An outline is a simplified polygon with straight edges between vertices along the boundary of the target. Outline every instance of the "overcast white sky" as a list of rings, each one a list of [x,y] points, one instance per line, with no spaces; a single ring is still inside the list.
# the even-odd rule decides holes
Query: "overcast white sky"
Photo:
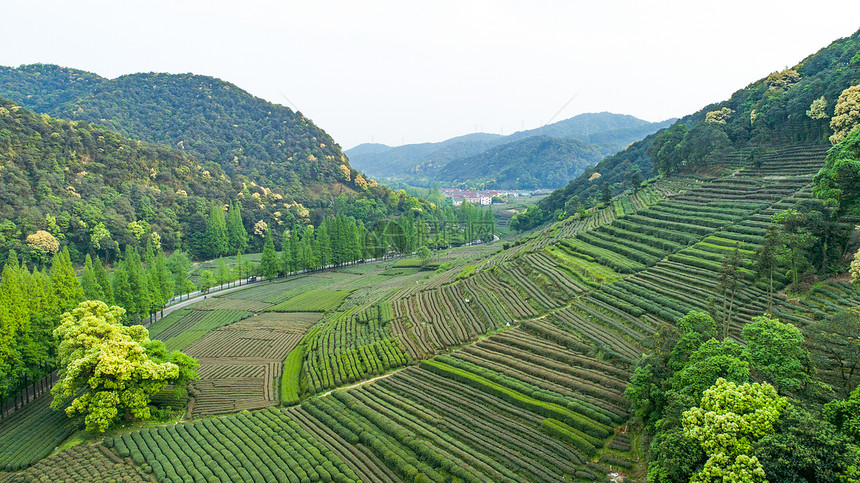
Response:
[[[393,145],[440,140],[478,130],[506,134],[586,112],[607,111],[630,114],[652,121],[685,115],[727,97],[750,82],[791,65],[833,41],[860,29],[860,2],[854,1],[614,1],[489,0],[377,1],[202,1],[168,0],[80,1],[4,0],[0,38],[0,65],[51,63],[87,70],[108,77],[137,72],[197,73],[219,77],[268,100],[297,107],[345,148],[372,141]],[[553,119],[574,94],[576,98]]]

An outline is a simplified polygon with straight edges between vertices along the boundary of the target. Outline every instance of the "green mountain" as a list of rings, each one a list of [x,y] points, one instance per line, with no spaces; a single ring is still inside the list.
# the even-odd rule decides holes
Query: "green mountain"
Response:
[[[625,147],[630,143],[671,124],[672,120],[658,123],[651,123],[631,116],[603,112],[583,114],[536,129],[522,131],[506,136],[483,133],[469,134],[438,143],[413,144],[386,149],[380,146],[359,145],[345,152],[356,168],[378,177],[405,179],[413,184],[430,186],[437,183],[471,186],[488,186],[508,188],[535,188],[534,183],[544,183],[540,187],[560,186],[571,178],[559,179],[558,173],[548,173],[545,177],[530,166],[539,154],[527,152],[530,147],[543,146],[547,138],[559,138],[553,151],[557,154],[572,147],[565,140],[577,140],[584,149],[561,167],[565,176],[576,177],[585,166],[580,162],[584,159],[592,163]],[[491,173],[486,176],[463,177],[461,166],[465,163],[480,173]],[[520,142],[533,137],[542,137],[543,141],[537,142],[531,141],[501,149],[505,145]],[[533,180],[513,174],[531,172]],[[491,179],[506,183],[491,185],[485,183]],[[528,184],[519,185],[514,181],[519,177]],[[493,167],[481,165],[480,160],[492,163]],[[504,170],[504,174],[495,170]]]
[[[613,194],[629,188],[631,174],[639,170],[642,179],[677,171],[699,171],[721,165],[729,167],[734,163],[760,160],[776,147],[798,143],[830,145],[828,138],[832,133],[829,123],[840,93],[860,80],[860,30],[851,36],[836,41],[783,72],[775,72],[734,93],[728,100],[708,106],[679,120],[671,127],[632,144],[625,150],[607,158],[543,200],[536,209],[523,216],[523,228],[532,227],[544,222],[571,214],[565,211],[565,206],[573,207],[581,203],[588,204],[597,199],[604,183],[608,183]],[[813,102],[822,98],[824,102],[823,117],[814,120],[810,115]],[[600,177],[592,179],[596,172]]]
[[[8,100],[0,99],[0,260],[4,260],[10,250],[15,250],[25,262],[44,263],[48,254],[27,237],[44,230],[61,246],[68,246],[74,262],[82,262],[87,253],[97,254],[104,260],[114,260],[127,245],[143,245],[148,238],[156,237],[165,251],[183,248],[196,257],[206,257],[209,252],[205,233],[212,206],[236,205],[241,208],[242,223],[251,237],[250,250],[259,250],[263,243],[260,221],[271,228],[278,244],[285,229],[308,224],[319,225],[321,217],[335,213],[354,217],[370,226],[379,220],[424,206],[421,201],[383,186],[365,183],[359,195],[347,187],[327,202],[325,207],[310,210],[286,196],[284,190],[254,183],[244,176],[225,172],[217,162],[202,162],[186,151],[132,139],[100,125],[59,119],[27,110]],[[344,180],[336,184],[349,186]]]
[[[487,150],[477,155],[449,163],[433,175],[434,179],[447,181],[455,184],[478,185],[508,189],[532,189],[563,186],[566,182],[580,173],[588,166],[602,157],[604,153],[594,145],[572,139],[556,138],[545,136],[532,136]]]
[[[213,161],[240,184],[255,184],[278,190],[286,203],[300,203],[313,211],[328,206],[333,196],[342,193],[353,195],[364,190],[339,147],[330,136],[299,112],[255,97],[232,84],[212,77],[188,74],[137,73],[108,80],[88,72],[37,63],[16,68],[0,67],[0,94],[24,107],[56,117],[79,120],[102,125],[129,137],[177,148],[204,162]],[[369,195],[374,200],[384,200],[384,192]]]

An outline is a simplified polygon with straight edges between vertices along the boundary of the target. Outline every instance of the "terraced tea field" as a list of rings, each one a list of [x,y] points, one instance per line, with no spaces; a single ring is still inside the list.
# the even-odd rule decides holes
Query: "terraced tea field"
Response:
[[[147,477],[160,481],[554,481],[605,481],[610,468],[635,479],[644,476],[637,433],[626,433],[630,410],[624,391],[637,359],[650,348],[653,334],[692,310],[711,310],[719,318],[725,316],[720,305],[719,272],[724,256],[738,248],[744,282],[737,292],[729,321],[730,336],[739,337],[741,326],[767,309],[766,287],[753,281],[751,267],[772,215],[809,196],[810,179],[823,162],[823,150],[815,147],[795,147],[773,155],[756,167],[744,167],[739,158],[727,163],[728,177],[671,177],[619,198],[585,218],[570,218],[525,237],[505,250],[498,244],[437,252],[438,269],[422,270],[413,260],[356,266],[243,289],[173,313],[152,325],[151,335],[200,359],[200,380],[193,384],[189,416],[200,420],[118,434],[99,448],[125,478]],[[856,291],[842,282],[819,285],[800,301],[774,296],[774,314],[801,327],[860,302]],[[34,455],[13,460],[24,467],[45,455],[46,444],[28,450],[0,432],[2,454]],[[73,458],[68,450],[53,457],[66,462]],[[72,463],[63,475],[81,475]],[[775,276],[780,288],[787,280],[782,271]],[[33,475],[49,475],[34,465]]]
[[[240,410],[261,408],[279,403],[278,386],[280,382],[284,360],[298,345],[308,330],[319,318],[319,314],[307,313],[284,314],[260,313],[238,322],[212,331],[185,349],[187,354],[197,359],[199,364],[198,375],[200,379],[191,384],[189,390],[193,400],[188,412],[194,417],[235,412]]]

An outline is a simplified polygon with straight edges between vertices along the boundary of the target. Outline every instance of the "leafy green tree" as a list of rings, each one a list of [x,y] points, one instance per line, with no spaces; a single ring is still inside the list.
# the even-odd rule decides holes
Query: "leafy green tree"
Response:
[[[836,367],[841,383],[834,389],[843,397],[847,397],[852,388],[856,387],[860,379],[860,314],[854,310],[844,310],[809,326],[806,329],[807,338],[812,346],[820,367],[827,367],[832,364]]]
[[[698,400],[706,389],[713,385],[717,379],[723,378],[733,382],[744,383],[749,380],[750,366],[744,348],[731,339],[724,339],[720,341],[711,339],[704,343],[694,352],[690,356],[687,364],[672,376],[671,383],[673,390],[680,395],[686,396],[693,401]]]
[[[738,246],[736,245],[734,250],[724,256],[722,265],[719,272],[719,287],[723,301],[723,308],[722,312],[723,318],[721,326],[721,339],[727,338],[731,321],[731,317],[734,306],[735,297],[741,281],[742,277],[740,269],[741,259]]]
[[[748,383],[740,385],[720,377],[712,387],[704,391],[700,405],[683,412],[683,428],[686,436],[698,442],[708,457],[703,469],[691,478],[691,482],[731,481],[744,482],[767,482],[766,476],[759,459],[752,455],[754,443],[774,431],[774,426],[787,404],[787,399],[778,396],[777,392],[770,384]]]
[[[657,433],[651,442],[650,451],[654,458],[649,462],[647,480],[653,483],[674,483],[682,481],[690,481],[691,476],[701,468],[707,458],[699,443],[687,436],[681,427],[672,427]]]
[[[814,127],[819,132],[821,132],[821,122],[829,117],[826,112],[827,104],[826,97],[822,96],[821,97],[812,101],[810,108],[806,111],[806,115],[811,119]]]
[[[200,291],[205,294],[209,292],[209,290],[217,284],[217,280],[214,274],[209,270],[203,270],[200,274]]]
[[[860,129],[854,129],[838,144],[829,151],[826,157],[824,167],[814,176],[813,194],[827,204],[836,208],[837,215],[856,214],[860,211]]]
[[[803,346],[804,340],[802,333],[793,324],[784,324],[777,319],[759,315],[743,327],[743,335],[748,344],[747,350],[755,372],[763,375],[766,380],[774,385],[779,392],[786,391],[793,392],[798,390],[808,381],[809,353]]]
[[[655,168],[660,174],[667,174],[676,170],[682,165],[683,159],[683,141],[688,131],[686,123],[677,122],[657,136],[647,149],[646,154],[653,160]]]
[[[630,180],[631,186],[634,192],[637,192],[641,188],[642,182],[642,176],[641,172],[637,169],[630,172]]]
[[[422,267],[426,267],[429,263],[433,256],[432,251],[425,245],[423,245],[418,249],[417,254],[421,261]]]
[[[860,386],[852,391],[849,397],[843,400],[838,400],[832,401],[826,404],[823,411],[824,419],[835,426],[839,431],[849,437],[854,445],[860,445]]]
[[[167,260],[167,267],[172,276],[174,289],[175,293],[185,294],[194,291],[194,287],[188,290],[189,286],[184,282],[189,282],[188,279],[192,265],[191,261],[186,252],[179,250],[175,250]]]
[[[851,481],[848,473],[858,460],[858,449],[851,444],[851,439],[831,424],[797,404],[789,404],[774,427],[775,432],[765,436],[757,442],[754,454],[761,463],[766,475],[770,481],[793,483]]]
[[[782,239],[788,249],[788,256],[791,267],[790,272],[792,276],[792,288],[797,291],[800,273],[809,266],[809,261],[806,255],[806,250],[811,247],[815,240],[807,227],[807,217],[805,214],[793,209],[792,209],[773,215],[773,222],[781,225],[782,229]]]
[[[860,249],[858,249],[853,258],[850,264],[849,272],[852,280],[852,283],[857,284],[860,280]]]
[[[115,306],[109,307],[101,301],[85,301],[70,312],[65,313],[55,334],[60,341],[58,352],[60,366],[59,380],[52,390],[54,410],[64,408],[67,416],[83,415],[87,430],[103,432],[127,417],[142,420],[150,419],[149,401],[152,395],[180,378],[180,367],[174,362],[154,362],[147,353],[146,347],[150,342],[147,329],[139,325],[123,326],[120,321],[124,313],[122,308]]]
[[[230,249],[229,238],[223,209],[219,206],[212,204],[207,222],[205,235],[207,250],[207,256],[214,258],[228,254]]]
[[[645,424],[647,428],[654,429],[659,420],[664,416],[664,411],[669,402],[667,393],[668,389],[667,382],[673,373],[667,368],[666,359],[656,354],[648,354],[639,359],[625,391],[625,396],[631,401],[635,416]]]
[[[850,132],[860,125],[860,84],[846,88],[840,95],[834,109],[834,115],[831,119],[830,126],[834,133],[830,138],[831,143],[835,145],[843,141]]]
[[[670,351],[667,363],[667,367],[673,371],[678,371],[683,369],[687,364],[691,355],[700,348],[702,344],[716,336],[715,322],[710,315],[704,312],[691,311],[682,318],[678,320],[677,325],[681,335]]]
[[[230,282],[233,281],[233,273],[223,260],[223,258],[219,258],[218,262],[216,266],[215,276],[218,282],[221,286]]]
[[[259,268],[260,274],[267,279],[271,279],[277,276],[280,270],[279,263],[272,238],[271,231],[267,230]]]
[[[768,313],[772,313],[773,291],[773,273],[778,267],[778,263],[780,240],[780,235],[776,227],[772,225],[768,227],[764,238],[764,242],[756,252],[756,260],[755,264],[756,278],[765,281],[767,285],[768,305]]]

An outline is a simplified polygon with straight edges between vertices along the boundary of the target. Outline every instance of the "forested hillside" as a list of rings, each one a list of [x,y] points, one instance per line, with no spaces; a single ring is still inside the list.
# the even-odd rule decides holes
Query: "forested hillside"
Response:
[[[613,194],[630,187],[631,173],[639,171],[642,179],[679,170],[688,171],[704,168],[731,155],[760,160],[771,147],[794,143],[810,143],[826,145],[833,132],[830,126],[841,93],[847,88],[860,82],[860,30],[849,37],[838,40],[790,68],[758,80],[733,94],[728,100],[707,106],[695,113],[681,119],[671,127],[635,143],[623,151],[602,161],[593,169],[587,171],[547,198],[532,212],[523,216],[528,219],[520,226],[529,227],[553,219],[571,215],[570,207],[592,204],[599,199],[603,184],[608,184]]]
[[[7,100],[0,100],[0,256],[3,261],[11,248],[16,250],[24,262],[41,266],[59,249],[67,246],[75,263],[82,264],[87,253],[112,262],[129,246],[142,247],[152,239],[166,252],[181,249],[198,258],[211,258],[243,251],[261,249],[267,229],[271,227],[279,247],[283,235],[298,227],[321,224],[326,217],[336,214],[357,219],[371,229],[392,216],[414,211],[426,217],[438,215],[426,203],[382,186],[355,179],[362,186],[360,194],[346,189],[314,211],[293,200],[283,190],[256,184],[241,175],[230,176],[215,162],[201,163],[198,159],[184,151],[146,142],[132,140],[105,127],[80,121],[67,121],[36,114]],[[213,227],[219,224],[235,233],[229,246],[213,242]]]
[[[378,146],[361,145],[346,151],[354,165],[374,176],[399,179],[414,185],[429,187],[439,183],[451,186],[523,189],[558,187],[579,174],[587,164],[593,164],[603,157],[621,150],[630,143],[670,124],[670,121],[651,123],[631,116],[604,112],[583,114],[535,129],[521,131],[505,136],[483,133],[477,133],[450,139],[444,142],[407,145],[388,149]]]
[[[139,139],[167,146],[192,155],[201,163],[215,162],[234,184],[234,191],[239,192],[246,186],[258,185],[276,193],[282,203],[310,210],[310,217],[315,224],[323,218],[334,197],[343,194],[353,200],[361,200],[365,213],[349,213],[369,219],[391,211],[385,205],[391,193],[351,168],[348,161],[332,138],[300,113],[255,97],[234,85],[212,77],[188,74],[141,73],[106,79],[91,73],[49,65],[35,64],[16,68],[0,67],[0,94],[24,107],[59,118],[78,120],[101,125],[132,139]]]

